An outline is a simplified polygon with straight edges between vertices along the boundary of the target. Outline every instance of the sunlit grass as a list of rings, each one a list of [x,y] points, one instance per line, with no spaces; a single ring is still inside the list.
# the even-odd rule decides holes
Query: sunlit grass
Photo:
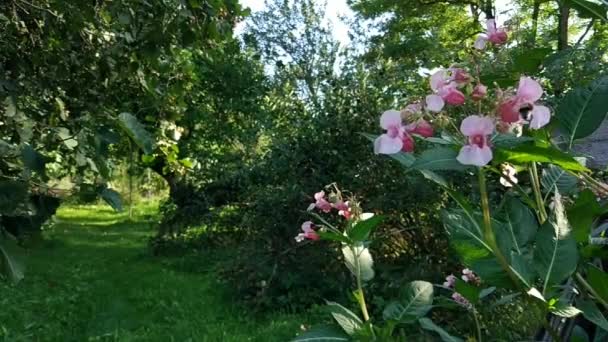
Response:
[[[153,258],[146,251],[146,240],[154,234],[153,225],[156,220],[156,203],[152,202],[137,206],[131,222],[126,212],[116,214],[107,206],[73,206],[61,208],[55,218],[56,222],[50,230],[46,231],[44,242],[27,250],[27,277],[16,287],[0,281],[0,340],[5,341],[285,341],[293,337],[306,318],[278,313],[270,315],[255,315],[239,304],[237,299],[217,280],[215,267],[202,256],[200,262],[203,273],[187,273],[172,265],[179,263],[179,259]]]

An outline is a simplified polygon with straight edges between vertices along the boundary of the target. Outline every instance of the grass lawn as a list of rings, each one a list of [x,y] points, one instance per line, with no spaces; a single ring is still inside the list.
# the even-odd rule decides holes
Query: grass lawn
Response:
[[[155,258],[146,253],[146,240],[154,233],[151,222],[155,219],[156,208],[153,202],[139,206],[136,210],[133,222],[129,221],[125,213],[116,214],[107,206],[62,207],[56,216],[57,223],[44,234],[44,240],[26,251],[26,278],[16,286],[0,280],[0,341],[286,341],[294,337],[301,324],[310,320],[306,317],[277,313],[267,316],[254,315],[238,304],[233,296],[216,279],[212,263],[201,257],[200,262],[206,272],[186,273],[173,266],[180,261],[176,258]]]

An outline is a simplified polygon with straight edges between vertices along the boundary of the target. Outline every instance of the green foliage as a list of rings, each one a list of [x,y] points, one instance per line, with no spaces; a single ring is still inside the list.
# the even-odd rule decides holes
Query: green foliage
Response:
[[[298,336],[290,341],[295,342],[318,342],[341,341],[349,341],[351,340],[348,335],[341,331],[337,328],[332,326],[316,326],[310,330]]]
[[[351,311],[339,304],[334,302],[327,302],[326,307],[331,314],[334,319],[340,326],[345,333],[351,336],[355,335],[358,331],[362,329],[363,325],[363,321],[355,314]]]
[[[146,130],[142,124],[138,121],[136,117],[129,113],[121,113],[119,116],[119,121],[121,126],[133,141],[142,149],[145,154],[151,154],[154,150],[155,146],[155,142],[153,138]]]
[[[608,111],[606,108],[606,98],[608,98],[608,77],[603,77],[596,80],[587,86],[574,89],[567,93],[561,101],[556,113],[558,119],[561,127],[568,136],[568,148],[571,148],[575,140],[589,136],[597,129],[604,120]]]
[[[9,278],[15,283],[18,283],[24,277],[24,266],[22,258],[22,253],[16,243],[15,238],[0,230],[0,270],[2,274],[7,274]]]
[[[553,147],[545,147],[530,145],[521,145],[510,149],[496,149],[494,161],[496,163],[506,162],[514,164],[525,164],[531,162],[550,163],[561,167],[566,170],[575,171],[589,171],[586,167],[582,165],[571,156]]]
[[[428,311],[432,308],[433,300],[433,284],[423,281],[414,281],[407,284],[400,291],[399,299],[389,304],[383,311],[383,316],[385,320],[392,320],[401,323],[411,323],[426,315]]]

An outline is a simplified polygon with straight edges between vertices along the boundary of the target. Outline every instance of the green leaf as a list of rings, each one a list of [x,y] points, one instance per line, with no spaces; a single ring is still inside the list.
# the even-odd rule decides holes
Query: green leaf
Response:
[[[354,242],[351,240],[346,236],[330,231],[317,231],[317,233],[320,237],[322,240],[333,241],[341,242],[346,244],[350,244]]]
[[[21,152],[21,156],[25,167],[40,174],[44,177],[46,168],[47,158],[35,150],[28,144],[23,144]]]
[[[595,196],[591,190],[585,189],[578,196],[572,206],[567,209],[567,216],[573,230],[573,236],[577,242],[587,242],[591,231],[593,223],[597,217],[605,213],[607,211],[601,207],[597,201]]]
[[[582,311],[575,307],[567,303],[560,300],[561,301],[558,301],[554,308],[551,309],[550,312],[558,316],[568,318],[574,317],[581,313]]]
[[[511,254],[511,267],[513,271],[526,287],[530,287],[534,280],[535,274],[533,266],[532,257],[531,253],[519,254],[514,251]]]
[[[7,117],[12,117],[16,115],[17,111],[15,101],[13,97],[9,96],[4,101],[4,116]]]
[[[511,293],[513,294],[506,295],[502,297],[495,302],[490,305],[490,309],[513,302],[513,300],[514,300],[522,294],[520,293]]]
[[[480,299],[484,299],[486,297],[490,295],[496,291],[496,287],[487,287],[489,288],[482,289],[480,292],[479,297]]]
[[[448,147],[437,147],[432,149],[428,149],[422,152],[411,166],[412,168],[422,170],[429,170],[433,171],[446,170],[462,171],[470,168],[470,167],[462,164],[456,160],[458,152]]]
[[[604,21],[608,21],[607,12],[607,8],[601,4],[594,2],[586,0],[565,0],[566,4],[570,7],[576,10],[580,18],[595,19],[603,20]]]
[[[556,186],[560,193],[565,194],[569,194],[575,191],[577,187],[578,182],[578,178],[559,167],[554,165],[549,165],[542,170],[541,183],[544,189],[547,194],[552,193]]]
[[[362,220],[357,222],[352,229],[349,230],[347,234],[353,241],[361,242],[366,240],[369,236],[372,230],[376,228],[383,220],[383,216],[375,215],[366,220]]]
[[[517,136],[514,134],[496,134],[492,139],[492,143],[495,147],[502,148],[512,148],[519,145],[533,141],[535,139],[531,137],[521,136]]]
[[[342,328],[347,334],[351,336],[358,332],[363,327],[363,321],[354,313],[343,306],[337,303],[327,301],[327,308],[335,320]]]
[[[15,240],[0,230],[0,271],[9,277],[14,283],[18,283],[24,276],[24,268],[22,260],[22,254]]]
[[[317,326],[304,333],[298,336],[291,341],[294,342],[325,342],[348,341],[352,340],[347,335],[339,329],[333,326]]]
[[[28,194],[28,189],[27,184],[23,182],[13,181],[0,181],[0,215],[12,215],[19,205],[27,200]]]
[[[483,241],[481,230],[476,226],[465,216],[464,211],[458,210],[444,210],[441,215],[442,221],[450,237],[450,243],[462,259],[465,264],[469,264],[475,261],[491,255],[491,248]]]
[[[555,199],[555,221],[548,221],[541,227],[536,239],[536,247],[534,251],[534,264],[539,275],[543,283],[543,294],[545,294],[549,287],[560,283],[572,274],[576,269],[578,261],[578,254],[576,242],[571,235],[570,229],[565,214],[559,193],[560,192],[556,192]]]
[[[431,331],[436,333],[440,336],[442,341],[447,342],[462,342],[463,340],[457,337],[455,337],[446,332],[445,330],[434,323],[431,319],[425,317],[419,319],[419,323],[423,329]]]
[[[517,51],[513,57],[513,70],[525,74],[529,75],[539,71],[540,67],[548,54],[550,54],[553,50],[550,48],[528,48]]]
[[[590,342],[589,336],[588,335],[586,331],[581,326],[577,325],[576,325],[573,330],[570,341],[568,342]]]
[[[600,269],[592,265],[590,265],[587,270],[587,280],[589,284],[595,291],[600,298],[608,303],[608,274]]]
[[[596,80],[588,86],[574,89],[568,92],[561,101],[556,111],[555,115],[559,122],[562,129],[569,137],[568,149],[572,147],[574,140],[582,138],[591,135],[594,131],[600,127],[608,112],[607,100],[608,96],[608,76]]]
[[[486,283],[497,287],[510,289],[514,287],[513,283],[498,261],[495,256],[489,256],[484,258],[475,260],[470,264],[470,268]]]
[[[432,171],[428,170],[419,170],[419,171],[423,176],[425,178],[432,181],[437,184],[444,188],[449,189],[449,185],[445,179],[445,178],[438,174]]]
[[[390,303],[383,311],[383,316],[385,320],[391,320],[404,323],[410,323],[425,315],[432,308],[433,298],[433,286],[431,283],[424,281],[414,281],[405,285],[400,292],[399,299]]]
[[[105,188],[100,192],[100,197],[110,205],[114,210],[119,212],[123,210],[122,201],[121,195],[113,189]]]
[[[481,290],[480,288],[472,285],[462,280],[457,278],[455,284],[455,291],[462,295],[466,299],[472,304],[477,304],[480,298]]]
[[[543,147],[531,145],[520,145],[510,149],[503,149],[499,148],[495,149],[494,158],[494,163],[499,163],[506,162],[514,164],[526,164],[532,162],[548,163],[557,165],[567,170],[576,171],[589,171],[586,167],[582,165],[571,156],[563,152],[552,147]]]
[[[345,246],[341,249],[344,256],[346,265],[347,267],[355,277],[360,277],[364,281],[368,281],[373,279],[374,275],[373,264],[373,260],[371,255],[367,247],[366,247],[361,244],[353,246]]]
[[[522,254],[524,249],[533,241],[538,229],[538,223],[534,214],[531,210],[518,199],[514,197],[510,197],[506,202],[505,206],[505,210],[501,217],[505,224],[503,225],[507,230],[509,239],[511,240],[514,251],[518,254]]]
[[[145,154],[152,154],[155,148],[155,142],[153,138],[150,134],[138,120],[134,116],[129,113],[121,113],[119,116],[119,121],[123,129],[139,147],[143,150]]]
[[[594,302],[589,300],[585,300],[579,299],[577,302],[577,306],[582,312],[585,318],[603,330],[608,331],[608,321],[598,308]]]

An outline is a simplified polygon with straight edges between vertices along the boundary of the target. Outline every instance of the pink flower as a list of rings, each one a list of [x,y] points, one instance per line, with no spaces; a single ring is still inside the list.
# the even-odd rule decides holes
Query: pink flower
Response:
[[[471,81],[471,76],[465,69],[453,67],[448,70],[451,72],[451,81],[454,81],[457,85],[462,86],[466,85],[467,84]]]
[[[331,204],[325,199],[325,191],[321,191],[314,194],[315,202],[310,204],[307,210],[310,211],[316,208],[326,213],[330,212],[332,208]]]
[[[467,268],[466,268],[461,272],[463,273],[462,278],[462,280],[468,283],[472,283],[478,286],[481,281],[479,277],[471,270]]]
[[[340,200],[333,204],[333,207],[338,210],[338,214],[348,220],[351,216],[351,209],[349,205],[349,202],[344,202]]]
[[[468,309],[472,309],[472,304],[458,292],[454,292],[451,297],[452,297],[453,300],[458,303],[464,307]]]
[[[468,144],[463,146],[458,154],[457,159],[462,165],[473,165],[481,167],[488,164],[491,160],[493,156],[489,143],[489,137],[494,131],[495,125],[492,119],[475,115],[473,115],[464,119],[461,124],[460,130],[468,139]]]
[[[416,122],[405,127],[406,131],[413,134],[417,134],[426,138],[430,137],[434,135],[434,130],[430,123],[423,119],[421,119]]]
[[[404,134],[402,141],[403,145],[401,151],[408,153],[413,152],[415,148],[415,142],[412,136],[406,133],[407,134]]]
[[[450,275],[446,277],[446,281],[443,284],[443,286],[450,288],[454,288],[455,284],[455,283],[457,279],[453,274],[450,274]]]
[[[395,154],[402,150],[404,144],[403,141],[405,134],[405,130],[402,124],[402,120],[400,112],[394,110],[390,110],[383,113],[380,119],[380,126],[387,131],[386,133],[379,136],[374,143],[374,152],[377,154]]]
[[[471,96],[474,101],[479,101],[486,97],[487,93],[487,87],[484,85],[480,83],[474,87],[474,88]]]
[[[551,115],[549,108],[544,106],[534,104],[543,96],[543,90],[540,84],[531,78],[527,77],[521,77],[517,91],[515,95],[499,105],[498,112],[502,121],[508,123],[515,123],[522,120],[521,115],[522,113],[526,115],[531,129],[539,129],[549,123]]]
[[[474,44],[474,47],[482,51],[485,47],[488,40],[493,44],[498,46],[506,43],[508,38],[507,34],[502,27],[497,29],[495,19],[488,19],[486,23],[487,30],[485,34],[480,34],[477,38]]]
[[[301,242],[307,239],[315,241],[320,239],[320,237],[314,229],[315,226],[313,222],[309,221],[307,221],[302,224],[301,228],[303,232],[303,233],[298,234],[295,238],[296,242]]]
[[[456,77],[462,81],[465,77],[470,77],[462,69],[453,69],[456,70],[462,70],[451,76],[449,75],[448,70],[442,69],[434,73],[430,78],[430,86],[434,93],[426,97],[426,107],[429,111],[436,112],[440,112],[446,103],[453,105],[462,105],[465,101],[465,97],[463,93],[458,90],[458,83]]]

